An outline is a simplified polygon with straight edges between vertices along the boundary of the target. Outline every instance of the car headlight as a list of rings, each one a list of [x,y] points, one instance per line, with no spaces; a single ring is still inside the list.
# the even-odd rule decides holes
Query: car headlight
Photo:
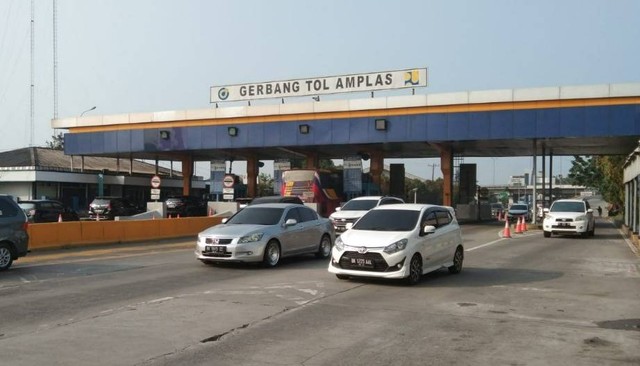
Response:
[[[255,233],[250,235],[241,237],[240,238],[238,242],[239,243],[245,243],[256,242],[261,240],[263,236],[263,233]]]
[[[335,241],[334,246],[335,249],[339,251],[343,251],[344,249],[344,243],[341,238],[342,237],[338,236]]]
[[[586,215],[582,215],[577,217],[576,216],[575,221],[586,221],[587,218]]]
[[[408,242],[408,240],[407,239],[403,239],[401,240],[391,244],[386,247],[385,247],[383,251],[388,254],[391,254],[405,249]]]

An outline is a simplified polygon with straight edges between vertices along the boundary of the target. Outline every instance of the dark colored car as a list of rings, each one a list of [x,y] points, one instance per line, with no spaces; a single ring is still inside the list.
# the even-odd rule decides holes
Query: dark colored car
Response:
[[[28,221],[25,214],[11,196],[5,195],[0,195],[0,271],[7,270],[12,264],[14,260],[27,255],[28,249],[28,232],[27,234]]]
[[[54,200],[25,200],[23,201],[19,201],[18,204],[26,214],[31,223],[58,222],[60,218],[63,221],[78,221],[80,216],[72,209],[64,206],[61,202]]]
[[[197,197],[189,196],[171,196],[166,199],[167,215],[171,215],[173,217],[180,215],[181,217],[194,216],[207,216],[207,202],[204,200]]]
[[[117,216],[131,216],[143,212],[137,205],[125,198],[119,197],[96,197],[91,203],[89,207],[89,215],[90,219],[100,219],[113,220]]]

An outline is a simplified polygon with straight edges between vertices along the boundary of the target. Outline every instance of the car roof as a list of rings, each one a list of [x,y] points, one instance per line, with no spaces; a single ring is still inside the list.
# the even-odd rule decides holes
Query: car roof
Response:
[[[351,199],[352,200],[379,200],[385,197],[386,196],[361,196]]]
[[[582,199],[557,199],[559,200],[555,200],[554,203],[557,202],[579,202],[583,203],[586,201]]]
[[[424,209],[433,208],[438,208],[449,209],[449,207],[440,205],[428,204],[404,203],[400,203],[396,204],[386,205],[377,206],[371,210],[407,210],[420,211]]]
[[[264,204],[254,205],[250,205],[245,208],[245,209],[252,208],[250,209],[259,208],[282,208],[295,207],[299,207],[304,206],[296,203],[295,203],[262,203]]]
[[[59,203],[61,202],[57,200],[47,199],[32,199],[30,200],[21,200],[17,203],[37,203],[50,202]]]

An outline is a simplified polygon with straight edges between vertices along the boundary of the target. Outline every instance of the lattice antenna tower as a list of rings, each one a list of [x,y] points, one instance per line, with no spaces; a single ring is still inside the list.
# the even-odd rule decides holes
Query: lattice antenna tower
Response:
[[[34,112],[35,108],[34,89],[34,54],[35,46],[34,25],[35,21],[34,0],[31,0],[31,8],[30,31],[30,132],[29,130],[30,135],[29,146],[34,146]]]
[[[57,48],[57,0],[53,0],[53,77],[54,109],[54,113],[53,118],[56,119],[58,118],[58,71]]]

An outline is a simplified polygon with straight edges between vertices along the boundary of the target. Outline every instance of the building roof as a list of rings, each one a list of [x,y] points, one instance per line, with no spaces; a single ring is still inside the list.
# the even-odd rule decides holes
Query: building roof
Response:
[[[27,147],[14,150],[0,152],[0,170],[39,170],[48,171],[89,172],[120,173],[129,173],[131,167],[131,173],[137,175],[141,174],[148,175],[156,174],[156,166],[139,160],[120,159],[103,157],[87,156],[84,157],[84,167],[81,156],[75,156],[65,155],[63,150],[57,150],[49,148],[39,147]],[[165,176],[173,175],[178,177],[182,176],[181,172],[158,166],[158,175]]]

